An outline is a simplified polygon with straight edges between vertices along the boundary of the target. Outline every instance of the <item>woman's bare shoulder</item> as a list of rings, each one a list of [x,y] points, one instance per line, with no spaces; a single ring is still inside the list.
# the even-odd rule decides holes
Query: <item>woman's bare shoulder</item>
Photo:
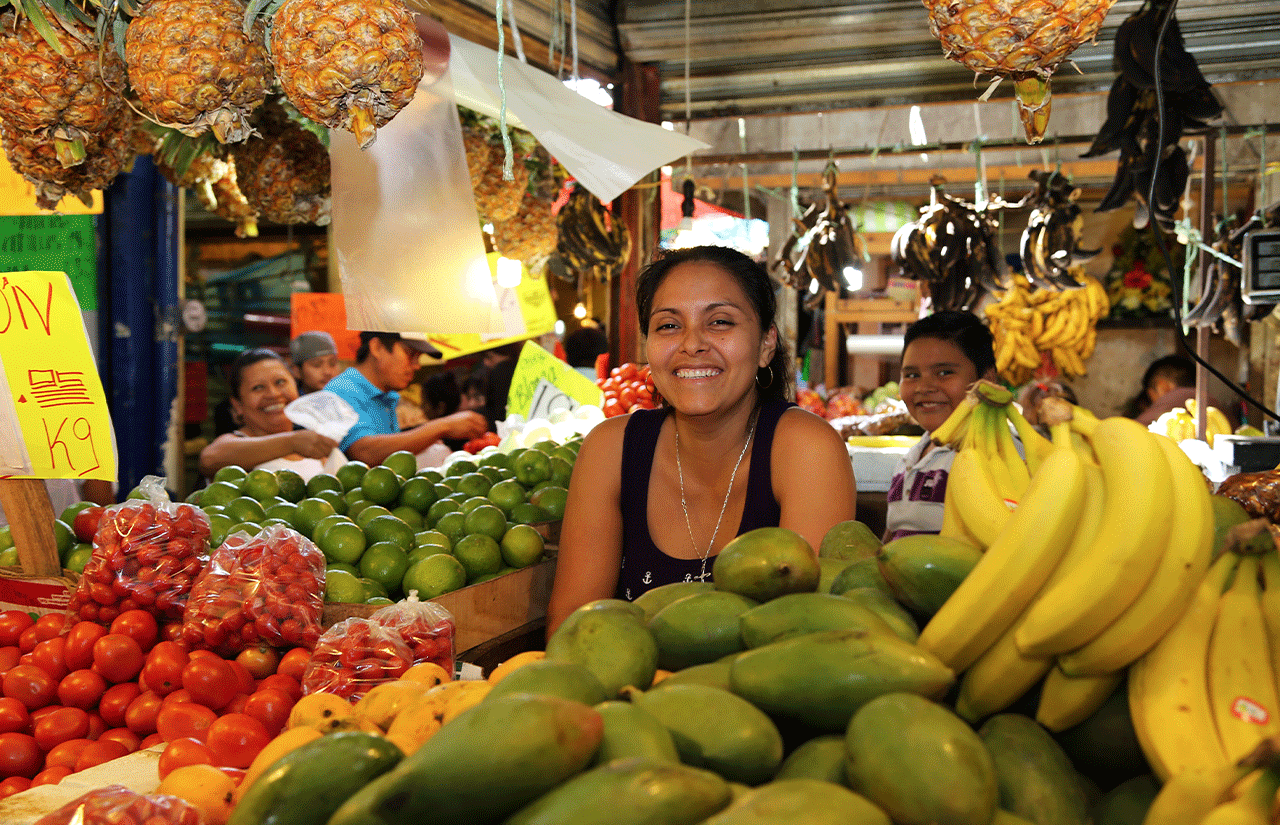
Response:
[[[781,438],[783,441],[813,444],[814,442],[843,445],[843,442],[835,428],[825,419],[809,411],[799,407],[791,407],[785,411],[779,421],[774,440]]]

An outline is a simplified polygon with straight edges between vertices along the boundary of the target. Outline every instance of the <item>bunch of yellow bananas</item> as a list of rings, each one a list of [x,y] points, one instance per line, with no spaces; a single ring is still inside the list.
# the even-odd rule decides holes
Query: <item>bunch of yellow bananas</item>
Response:
[[[1159,416],[1148,428],[1153,432],[1165,435],[1176,442],[1197,437],[1196,428],[1196,403],[1194,399],[1188,399],[1185,403],[1185,407],[1177,407]],[[1206,418],[1206,441],[1212,448],[1215,435],[1233,433],[1230,423],[1223,412],[1216,407],[1208,406]]]
[[[994,337],[998,373],[1013,385],[1025,384],[1041,365],[1040,353],[1048,352],[1059,372],[1068,377],[1080,377],[1087,373],[1083,363],[1092,355],[1096,342],[1096,321],[1110,312],[1110,304],[1103,286],[1079,268],[1073,268],[1072,275],[1083,285],[1077,289],[1053,290],[1040,288],[1032,289],[1026,278],[1016,273],[1011,276],[1011,286],[983,308]]]
[[[918,644],[963,675],[956,707],[960,715],[975,721],[1009,706],[1044,678],[1037,719],[1052,731],[1065,729],[1087,718],[1117,688],[1126,667],[1152,649],[1181,618],[1207,570],[1212,551],[1213,515],[1208,489],[1197,467],[1170,441],[1123,417],[1098,419],[1058,398],[1043,401],[1040,416],[1051,426],[1052,440],[1042,438],[1007,400],[1008,392],[981,381],[933,438],[959,447],[947,485],[943,533],[985,548],[983,558],[921,632]],[[1016,450],[1010,458],[1010,422],[1022,440],[1026,459],[1019,471]],[[1174,715],[1163,723],[1170,730],[1180,727]]]

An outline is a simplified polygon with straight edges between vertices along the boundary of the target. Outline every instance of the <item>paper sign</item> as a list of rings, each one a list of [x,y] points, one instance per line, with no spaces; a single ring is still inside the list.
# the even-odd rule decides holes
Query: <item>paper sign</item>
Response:
[[[0,215],[52,215],[54,211],[40,209],[36,204],[35,187],[11,168],[3,152],[0,152]],[[57,206],[57,213],[67,215],[99,214],[103,212],[102,192],[94,190],[92,194],[92,206],[85,206],[77,197],[69,195],[61,200]]]
[[[94,362],[84,323],[67,275],[60,272],[28,271],[0,274],[0,370],[8,389],[0,398],[0,422],[17,422],[18,427],[0,425],[0,474],[19,477],[116,479],[115,445],[107,401]]]
[[[582,404],[601,405],[603,392],[590,379],[531,341],[523,346],[512,377],[507,400],[507,411],[520,413],[528,419],[547,416],[558,409],[573,409]]]
[[[326,331],[333,337],[337,348],[337,354],[340,359],[353,361],[360,343],[359,331],[347,330],[344,296],[340,293],[300,293],[291,293],[291,339],[306,331]]]
[[[0,272],[21,271],[63,271],[70,277],[81,309],[85,311],[97,310],[97,278],[94,218],[88,215],[28,215],[0,217]]]
[[[428,341],[441,351],[443,359],[447,360],[513,342],[546,334],[554,329],[556,318],[555,309],[545,277],[534,278],[522,267],[522,279],[516,287],[509,289],[496,287],[503,318],[508,327],[514,325],[514,311],[517,307],[523,320],[523,331],[505,336],[473,334],[427,334]],[[496,262],[500,255],[491,252],[488,256],[491,270],[496,279]]]

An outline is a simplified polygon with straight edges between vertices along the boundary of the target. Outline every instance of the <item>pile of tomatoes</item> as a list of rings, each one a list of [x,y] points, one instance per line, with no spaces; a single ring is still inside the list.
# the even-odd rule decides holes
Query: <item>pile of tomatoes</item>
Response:
[[[0,611],[0,799],[35,785],[56,783],[68,775],[164,741],[170,743],[161,758],[161,774],[185,764],[212,764],[230,772],[245,769],[260,749],[283,728],[293,704],[301,695],[301,678],[311,654],[306,648],[294,648],[281,656],[272,648],[249,648],[230,661],[206,650],[191,651],[178,641],[166,640],[154,616],[144,610],[124,610],[107,627],[64,614],[48,614],[35,619],[20,610]]]
[[[608,377],[596,382],[605,395],[602,409],[606,417],[612,417],[640,409],[653,409],[655,405],[655,389],[651,378],[649,366],[626,362],[612,369]]]
[[[313,652],[302,681],[303,693],[322,692],[331,693],[355,702],[378,684],[397,679],[414,664],[414,652],[395,629],[385,627],[371,619],[352,617],[336,624],[322,635]]]

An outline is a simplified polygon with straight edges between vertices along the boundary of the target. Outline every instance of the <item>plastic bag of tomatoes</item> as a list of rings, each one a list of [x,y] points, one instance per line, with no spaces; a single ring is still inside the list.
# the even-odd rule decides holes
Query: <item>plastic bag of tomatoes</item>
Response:
[[[187,596],[195,579],[208,560],[209,519],[202,510],[191,504],[170,501],[164,487],[164,478],[147,475],[139,485],[147,497],[143,499],[130,499],[106,509],[94,538],[92,554],[83,571],[68,610],[76,618],[108,625],[121,613],[133,609],[142,609],[155,615],[162,623],[181,620]]]
[[[371,620],[384,627],[397,633],[412,650],[414,665],[430,661],[452,674],[454,670],[454,648],[455,622],[448,610],[432,601],[419,601],[415,590],[409,597],[394,604],[380,608],[371,615]]]
[[[161,794],[141,795],[123,785],[115,784],[92,790],[37,820],[35,825],[144,825],[201,825],[202,821],[199,809],[179,797]]]
[[[322,634],[313,651],[302,681],[303,693],[328,692],[356,701],[378,684],[396,680],[413,665],[413,652],[399,634],[369,619],[353,617],[333,625]]]
[[[309,539],[284,525],[272,525],[253,535],[241,531],[231,534],[215,552],[195,582],[186,603],[181,639],[192,647],[210,649],[227,658],[262,644],[279,647],[314,647],[321,634],[325,561],[323,554]]]

